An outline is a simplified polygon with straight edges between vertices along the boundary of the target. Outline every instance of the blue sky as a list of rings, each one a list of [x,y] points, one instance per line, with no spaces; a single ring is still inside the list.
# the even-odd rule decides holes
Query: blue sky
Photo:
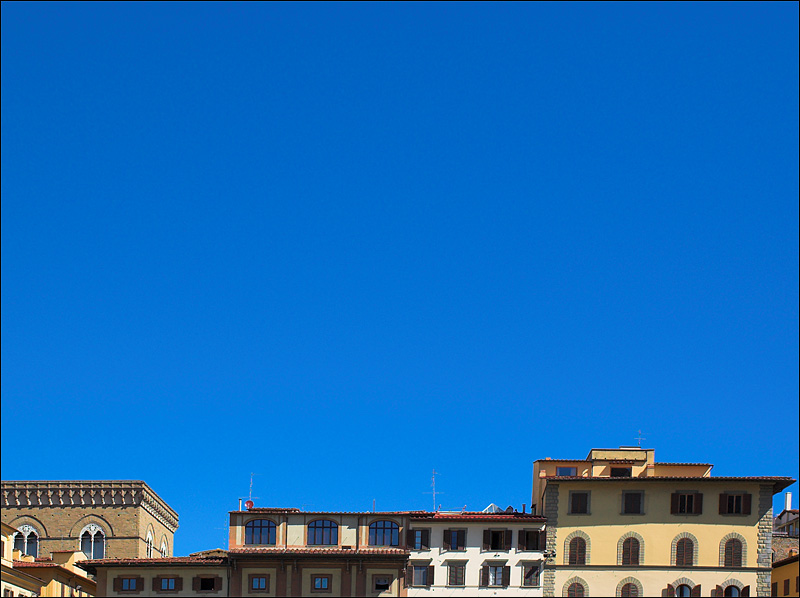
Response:
[[[798,4],[62,4],[2,3],[2,479],[144,479],[181,514],[176,554],[224,545],[225,514],[247,493],[252,471],[257,505],[366,510],[430,508],[430,471],[436,467],[443,509],[529,503],[533,459],[584,457],[591,448],[630,445],[640,428],[659,461],[712,461],[715,475],[798,475]]]

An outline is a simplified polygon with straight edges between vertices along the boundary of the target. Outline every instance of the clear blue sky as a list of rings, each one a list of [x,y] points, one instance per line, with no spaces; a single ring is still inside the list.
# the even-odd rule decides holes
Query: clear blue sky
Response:
[[[712,461],[715,475],[798,475],[798,4],[2,4],[2,479],[144,479],[181,514],[176,554],[224,545],[226,514],[247,491],[252,471],[257,505],[364,510],[430,508],[430,471],[436,467],[443,509],[529,503],[533,459],[585,457],[590,448],[633,444],[639,428],[660,461]]]

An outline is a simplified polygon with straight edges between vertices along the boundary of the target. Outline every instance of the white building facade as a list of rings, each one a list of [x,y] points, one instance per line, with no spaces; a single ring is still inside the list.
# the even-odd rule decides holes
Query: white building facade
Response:
[[[407,541],[410,552],[406,578],[407,596],[542,596],[542,566],[544,561],[545,533],[545,521],[544,517],[523,513],[437,512],[411,517]]]

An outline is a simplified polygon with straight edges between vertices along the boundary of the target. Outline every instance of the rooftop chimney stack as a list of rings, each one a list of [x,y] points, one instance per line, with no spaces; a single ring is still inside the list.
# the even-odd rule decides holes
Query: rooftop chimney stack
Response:
[[[785,505],[784,510],[791,510],[792,506],[792,493],[788,491],[785,495]]]

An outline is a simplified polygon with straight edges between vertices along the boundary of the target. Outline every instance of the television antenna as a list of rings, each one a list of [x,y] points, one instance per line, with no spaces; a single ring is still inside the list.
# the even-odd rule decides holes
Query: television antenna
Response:
[[[423,492],[426,494],[432,494],[433,502],[433,511],[435,512],[442,507],[439,504],[439,509],[437,507],[436,498],[437,494],[445,494],[442,492],[436,492],[436,483],[435,476],[440,473],[434,470],[432,472],[431,482],[432,492]]]
[[[642,437],[642,431],[640,430],[638,430],[638,436],[634,439],[636,439],[638,443],[638,447],[642,448],[641,447],[642,445],[642,441],[646,440],[646,438]]]
[[[249,495],[246,497],[239,497],[239,504],[240,502],[239,510],[241,510],[241,501],[246,498],[247,498],[247,502],[245,503],[249,508],[253,506],[253,499],[255,498],[257,499],[261,497],[255,497],[252,495],[253,487],[253,479],[255,475],[260,475],[262,474],[252,473],[251,471],[250,478]]]

